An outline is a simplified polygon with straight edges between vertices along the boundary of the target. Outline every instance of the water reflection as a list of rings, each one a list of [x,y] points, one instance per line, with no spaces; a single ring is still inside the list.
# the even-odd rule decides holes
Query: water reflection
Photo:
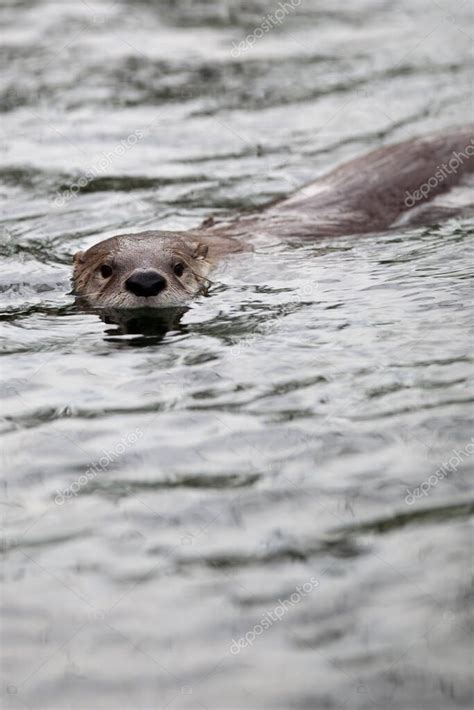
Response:
[[[92,307],[78,297],[75,302],[76,307],[80,312],[97,315],[104,324],[117,326],[113,328],[107,328],[105,332],[107,340],[125,343],[136,346],[158,344],[170,330],[185,330],[180,321],[189,308],[183,307],[152,309],[148,308],[127,310],[123,309],[104,309]],[[126,338],[123,336],[140,336]]]

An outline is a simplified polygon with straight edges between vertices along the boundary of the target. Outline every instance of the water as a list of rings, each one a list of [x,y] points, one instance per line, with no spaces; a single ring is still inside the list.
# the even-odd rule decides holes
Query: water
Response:
[[[232,259],[216,273],[213,289],[175,322],[125,328],[76,309],[69,293],[70,262],[74,252],[118,231],[193,227],[206,215],[251,208],[299,186],[348,157],[388,142],[465,121],[469,114],[469,9],[463,2],[335,2],[306,0],[248,49],[236,50],[274,8],[262,2],[63,2],[8,0],[2,4],[5,70],[0,87],[3,126],[1,183],[2,221],[2,517],[3,567],[3,708],[194,708],[422,709],[471,707],[472,619],[470,612],[472,480],[470,271],[472,222],[464,219],[363,237],[326,240],[302,247],[275,244]],[[89,174],[80,191],[76,181]]]

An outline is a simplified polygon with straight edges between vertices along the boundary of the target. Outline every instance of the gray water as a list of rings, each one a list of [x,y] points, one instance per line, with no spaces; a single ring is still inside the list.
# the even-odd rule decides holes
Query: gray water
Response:
[[[345,159],[386,143],[467,121],[471,97],[469,49],[472,26],[468,3],[427,0],[413,2],[303,0],[252,46],[240,45],[277,7],[262,2],[3,0],[3,33],[1,205],[2,390],[3,706],[10,709],[154,708],[222,710],[234,708],[383,709],[466,708],[472,706],[472,617],[469,610],[472,563],[472,421],[470,286],[472,220],[462,219],[381,234],[321,241],[307,246],[276,244],[258,246],[255,253],[233,258],[215,274],[212,290],[174,322],[125,328],[75,308],[69,281],[73,253],[109,235],[149,228],[192,228],[208,215],[250,209],[289,192]]]

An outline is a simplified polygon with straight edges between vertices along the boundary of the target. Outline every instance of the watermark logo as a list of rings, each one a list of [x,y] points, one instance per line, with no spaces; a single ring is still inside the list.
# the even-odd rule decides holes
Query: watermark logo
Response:
[[[419,498],[428,496],[430,490],[452,473],[456,471],[459,466],[463,461],[474,453],[474,437],[472,437],[470,442],[460,451],[453,449],[452,456],[439,467],[434,474],[431,475],[417,487],[412,490],[406,489],[407,493],[405,500],[406,505],[411,505]]]
[[[57,194],[53,201],[53,205],[58,208],[64,207],[65,205],[99,175],[104,174],[117,158],[123,155],[135,145],[144,137],[144,133],[138,128],[112,150],[107,152],[103,152],[100,157],[89,169],[83,176],[73,183],[65,190]]]
[[[271,317],[260,324],[253,334],[243,338],[239,341],[231,346],[231,354],[234,358],[240,356],[260,340],[262,336],[271,333],[283,320],[288,313],[284,313],[274,317]],[[303,285],[291,293],[287,303],[299,303],[312,297],[318,289],[318,283],[312,282]]]
[[[293,11],[300,5],[302,0],[290,0],[287,2],[279,2],[278,8],[272,13],[267,14],[259,25],[238,44],[234,40],[231,52],[232,57],[237,58],[242,54],[253,47],[257,41],[276,26],[281,25],[286,16]]]
[[[297,586],[296,591],[292,593],[289,599],[279,600],[277,605],[270,611],[265,613],[257,624],[242,637],[238,640],[232,639],[232,643],[230,647],[230,653],[236,655],[245,648],[253,645],[257,637],[261,635],[267,630],[276,622],[281,620],[287,612],[299,604],[303,598],[315,590],[319,586],[319,582],[316,578],[312,577],[301,586]]]
[[[112,463],[118,458],[125,453],[126,449],[132,446],[143,436],[143,432],[138,428],[134,431],[129,433],[124,437],[120,441],[112,450],[103,450],[100,458],[89,466],[85,473],[63,490],[57,489],[54,501],[57,505],[63,505],[66,500],[77,495],[81,488],[91,481],[99,474],[107,470]]]
[[[412,193],[406,190],[404,203],[407,208],[413,207],[418,201],[427,199],[431,191],[437,188],[449,175],[456,174],[459,168],[464,162],[474,155],[474,139],[471,139],[471,144],[467,145],[463,152],[454,151],[449,161],[437,166],[436,171],[431,177],[416,190]]]

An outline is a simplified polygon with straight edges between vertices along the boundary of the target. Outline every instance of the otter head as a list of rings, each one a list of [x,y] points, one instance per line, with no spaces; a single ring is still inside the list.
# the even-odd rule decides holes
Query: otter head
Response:
[[[125,309],[149,307],[168,307],[184,305],[207,288],[206,276],[210,269],[210,263],[206,258],[209,247],[193,237],[192,233],[144,232],[116,236],[98,243],[86,251],[77,253],[74,258],[74,293],[94,306]]]

